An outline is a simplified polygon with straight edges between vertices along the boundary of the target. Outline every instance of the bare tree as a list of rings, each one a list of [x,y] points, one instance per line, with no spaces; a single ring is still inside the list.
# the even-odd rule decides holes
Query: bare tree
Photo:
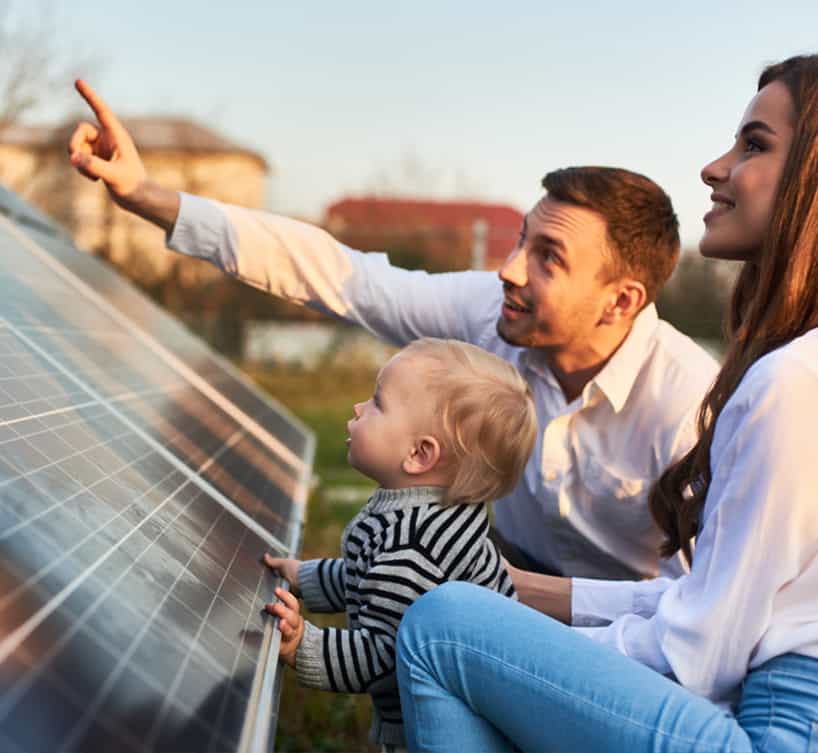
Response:
[[[71,96],[70,82],[80,73],[85,73],[99,64],[88,55],[78,53],[75,46],[61,31],[53,2],[46,0],[25,3],[12,0],[0,0],[0,128],[19,121],[25,115],[41,106]]]
[[[658,296],[657,305],[661,316],[692,337],[716,344],[723,341],[723,318],[739,268],[735,262],[716,261],[705,259],[693,249],[683,253],[672,277]]]
[[[363,187],[364,192],[380,197],[389,198],[409,198],[422,197],[427,199],[450,200],[458,199],[466,200],[481,196],[482,192],[480,182],[468,175],[464,169],[432,166],[413,149],[407,149],[397,161],[376,169]]]

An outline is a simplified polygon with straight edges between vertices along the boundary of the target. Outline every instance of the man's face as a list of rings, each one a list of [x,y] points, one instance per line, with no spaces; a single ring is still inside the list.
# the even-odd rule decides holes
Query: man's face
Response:
[[[592,210],[556,201],[545,195],[526,216],[518,243],[499,271],[505,293],[497,328],[499,336],[512,345],[549,348],[580,353],[584,350],[612,294],[613,286],[607,273],[611,265],[604,219]]]

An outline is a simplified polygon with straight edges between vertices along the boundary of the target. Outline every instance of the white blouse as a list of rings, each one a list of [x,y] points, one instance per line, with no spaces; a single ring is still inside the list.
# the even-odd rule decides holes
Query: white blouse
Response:
[[[718,419],[711,451],[712,480],[706,499],[691,572],[676,579],[661,578],[638,582],[617,582],[574,579],[572,595],[573,622],[577,630],[677,680],[690,690],[725,706],[737,699],[741,681],[749,670],[778,655],[791,652],[818,658],[818,332],[817,328],[759,360],[749,370]]]

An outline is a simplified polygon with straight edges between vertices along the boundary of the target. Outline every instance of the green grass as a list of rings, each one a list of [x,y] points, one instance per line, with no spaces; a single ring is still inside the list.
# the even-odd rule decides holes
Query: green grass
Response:
[[[278,367],[274,369],[245,369],[260,385],[285,405],[315,432],[317,441],[314,471],[318,482],[310,497],[302,551],[302,559],[339,556],[340,538],[345,526],[365,502],[374,485],[372,481],[348,466],[346,459],[346,423],[352,415],[352,405],[371,396],[376,371],[360,367],[324,369],[314,372]],[[275,748],[279,751],[378,751],[379,747],[370,745],[367,735],[371,716],[371,703],[368,696],[329,693],[300,687],[292,670],[286,669],[284,677]],[[305,617],[318,626],[345,626],[345,616],[312,613],[305,609]],[[332,491],[339,487],[351,487],[362,492],[351,501],[339,501]]]

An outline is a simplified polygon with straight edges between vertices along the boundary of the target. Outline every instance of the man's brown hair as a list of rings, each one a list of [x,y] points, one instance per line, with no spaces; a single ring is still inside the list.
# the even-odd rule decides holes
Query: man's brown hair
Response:
[[[554,200],[586,208],[596,212],[605,220],[612,259],[608,272],[611,280],[630,275],[645,286],[648,303],[654,301],[659,291],[672,273],[678,259],[680,248],[678,220],[669,197],[659,186],[647,177],[621,168],[583,166],[566,168],[547,173],[542,181],[542,186]]]

